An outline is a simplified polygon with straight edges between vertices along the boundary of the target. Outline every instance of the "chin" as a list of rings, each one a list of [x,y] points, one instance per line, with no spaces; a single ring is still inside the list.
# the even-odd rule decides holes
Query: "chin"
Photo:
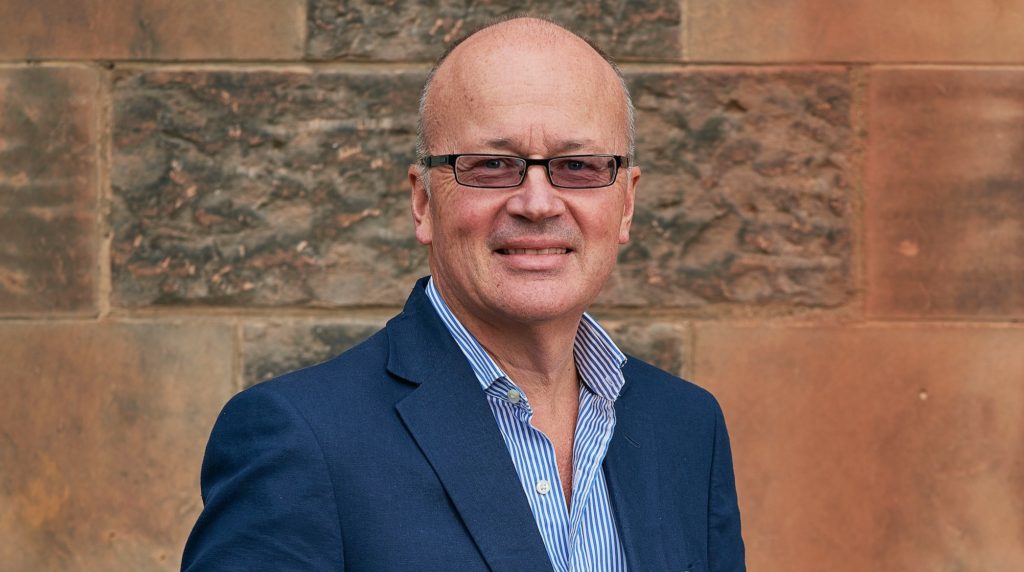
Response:
[[[550,321],[569,317],[578,318],[594,300],[580,297],[582,293],[579,286],[563,284],[545,284],[522,290],[511,292],[503,292],[500,303],[496,305],[507,315],[516,321],[526,323]]]

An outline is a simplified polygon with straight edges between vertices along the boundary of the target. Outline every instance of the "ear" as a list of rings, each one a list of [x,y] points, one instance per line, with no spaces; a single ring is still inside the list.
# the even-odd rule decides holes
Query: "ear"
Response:
[[[640,167],[636,166],[626,169],[629,175],[625,192],[622,216],[620,223],[619,235],[618,239],[620,244],[626,244],[629,240],[629,233],[634,212],[636,191],[638,186],[641,173]]]
[[[432,230],[430,212],[430,199],[419,166],[414,164],[409,167],[408,173],[411,186],[411,207],[415,228],[415,234],[417,241],[424,245],[430,245],[432,241]]]

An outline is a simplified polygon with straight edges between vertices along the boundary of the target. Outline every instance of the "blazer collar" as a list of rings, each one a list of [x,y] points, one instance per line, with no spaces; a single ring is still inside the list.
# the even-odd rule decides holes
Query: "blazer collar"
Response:
[[[387,370],[394,375],[420,386],[396,404],[399,415],[437,474],[483,557],[493,571],[551,570],[551,564],[515,469],[485,396],[466,359],[432,307],[424,292],[425,278],[416,283],[403,311],[386,325],[389,347]]]

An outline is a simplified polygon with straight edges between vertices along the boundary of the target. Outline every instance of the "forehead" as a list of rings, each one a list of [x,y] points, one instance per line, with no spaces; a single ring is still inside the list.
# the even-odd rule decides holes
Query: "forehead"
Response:
[[[543,153],[555,147],[574,143],[592,147],[596,151],[621,151],[626,138],[625,98],[618,77],[607,62],[582,40],[563,32],[557,35],[516,37],[508,33],[491,34],[482,38],[472,37],[454,51],[438,70],[428,97],[432,140],[454,152],[466,152],[466,147],[497,141],[504,142],[504,148],[524,153]]]

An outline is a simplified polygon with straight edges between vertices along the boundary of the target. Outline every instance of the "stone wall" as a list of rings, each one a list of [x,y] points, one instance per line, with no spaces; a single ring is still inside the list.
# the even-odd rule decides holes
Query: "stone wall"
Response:
[[[638,108],[638,159],[644,169],[633,241],[621,251],[619,268],[595,308],[624,348],[715,391],[730,421],[751,571],[1024,571],[1024,45],[1024,2],[991,0],[822,2],[807,0],[482,1],[412,0],[5,0],[0,7],[0,565],[3,571],[175,570],[189,529],[199,509],[198,474],[205,439],[221,405],[235,391],[289,369],[328,358],[366,336],[396,312],[416,277],[426,272],[424,250],[413,240],[404,172],[413,155],[416,94],[432,59],[455,37],[497,16],[524,10],[568,21],[601,42],[623,63]]]

